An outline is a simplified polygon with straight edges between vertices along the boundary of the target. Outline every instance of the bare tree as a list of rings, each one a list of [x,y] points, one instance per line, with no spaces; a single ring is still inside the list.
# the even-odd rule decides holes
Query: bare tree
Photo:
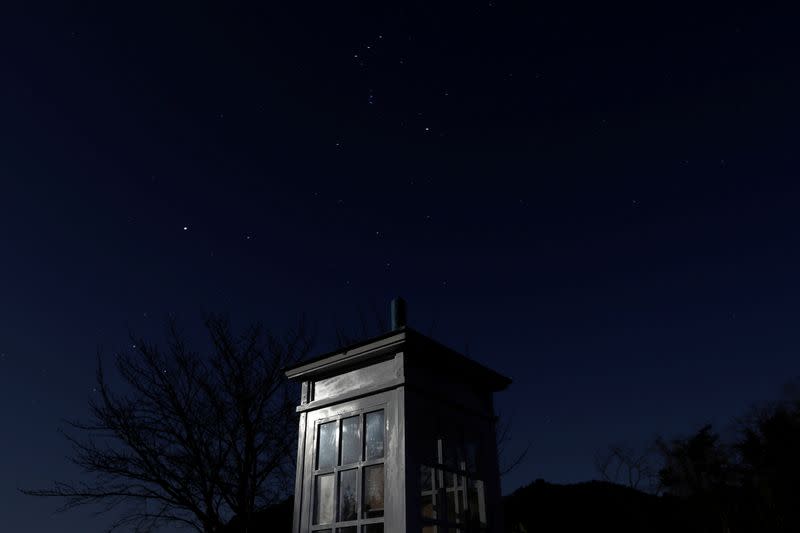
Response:
[[[295,399],[281,369],[305,356],[312,346],[303,321],[280,338],[255,325],[236,336],[225,318],[213,316],[204,320],[213,348],[207,357],[188,349],[174,322],[169,322],[167,351],[139,339],[134,339],[134,351],[116,356],[116,368],[127,390],[124,395],[113,392],[98,357],[97,397],[90,401],[90,422],[69,422],[73,431],[63,433],[73,446],[72,461],[92,477],[86,482],[56,482],[52,488],[22,491],[29,495],[65,498],[64,510],[86,505],[100,505],[101,512],[116,511],[118,517],[108,531],[129,527],[136,531],[152,531],[162,525],[185,526],[203,533],[218,533],[234,515],[245,532],[254,512],[282,500],[292,489],[296,440]]]
[[[618,444],[611,446],[595,455],[595,468],[604,481],[625,485],[631,488],[653,493],[658,492],[658,469],[655,465],[656,461],[654,449],[650,448],[643,450],[638,450],[633,447]]]
[[[523,463],[532,445],[531,440],[520,450],[513,454],[509,454],[509,447],[511,440],[513,425],[513,415],[506,416],[501,413],[496,417],[495,428],[496,447],[499,471],[500,476],[504,476],[511,472]]]

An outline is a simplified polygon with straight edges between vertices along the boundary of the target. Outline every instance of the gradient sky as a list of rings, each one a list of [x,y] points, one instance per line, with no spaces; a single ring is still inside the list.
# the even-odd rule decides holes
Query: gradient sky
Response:
[[[722,429],[752,403],[776,397],[782,384],[800,373],[800,265],[798,192],[799,44],[790,14],[729,8],[705,12],[670,4],[615,11],[610,6],[546,8],[496,0],[477,2],[381,2],[157,4],[111,2],[4,7],[0,27],[0,530],[12,532],[91,532],[103,523],[84,511],[54,516],[55,502],[23,497],[16,490],[78,475],[65,459],[69,449],[57,431],[66,419],[86,417],[98,348],[107,357],[127,347],[129,330],[159,341],[170,314],[194,332],[205,312],[228,312],[236,326],[259,320],[279,332],[304,312],[318,328],[318,352],[333,347],[335,325],[357,328],[359,311],[387,313],[391,296],[407,298],[410,325],[515,379],[511,388],[497,398],[501,413],[515,413],[514,448],[532,442],[527,460],[503,481],[506,493],[537,478],[563,483],[594,478],[593,454],[607,444],[686,434],[711,421]]]

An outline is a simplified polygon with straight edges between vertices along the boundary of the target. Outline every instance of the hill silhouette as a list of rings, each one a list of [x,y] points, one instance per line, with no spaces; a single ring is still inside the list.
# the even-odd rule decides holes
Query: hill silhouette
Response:
[[[557,531],[564,533],[608,530],[620,533],[656,533],[692,530],[684,527],[681,518],[683,511],[681,503],[673,498],[654,496],[624,486],[602,481],[593,481],[564,485],[550,483],[538,479],[532,483],[517,490],[504,498],[504,518],[506,531],[516,533],[543,531]]]

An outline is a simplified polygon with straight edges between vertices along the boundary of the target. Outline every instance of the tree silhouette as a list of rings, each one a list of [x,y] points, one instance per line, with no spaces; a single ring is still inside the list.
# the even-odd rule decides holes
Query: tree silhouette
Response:
[[[740,420],[740,436],[733,448],[739,453],[743,487],[751,504],[754,520],[760,531],[769,532],[800,531],[800,512],[797,507],[798,495],[797,481],[800,474],[800,403],[796,398],[781,401],[765,407],[753,409],[750,414]]]
[[[661,485],[666,493],[688,501],[691,506],[691,510],[697,521],[695,525],[698,531],[729,533],[734,522],[733,516],[737,510],[735,494],[738,482],[737,469],[732,462],[729,449],[722,443],[718,434],[714,432],[711,425],[706,425],[687,439],[676,439],[669,442],[659,439],[657,445],[664,459],[664,464],[659,473]]]
[[[639,449],[632,446],[621,444],[615,444],[595,454],[595,467],[602,480],[607,482],[624,485],[634,489],[654,494],[659,492],[658,477],[653,448]]]
[[[185,526],[204,533],[220,533],[228,522],[235,522],[238,531],[247,531],[254,512],[282,501],[292,488],[296,439],[295,397],[281,369],[305,356],[312,345],[303,321],[280,338],[255,325],[235,336],[227,320],[213,315],[203,322],[211,340],[212,351],[206,357],[189,349],[173,321],[168,324],[168,346],[166,352],[142,339],[134,339],[134,351],[116,356],[116,368],[127,390],[124,395],[112,392],[99,357],[97,373],[97,397],[90,400],[90,422],[69,422],[74,431],[64,434],[73,447],[72,461],[92,476],[88,482],[56,482],[50,489],[24,490],[25,494],[65,498],[64,510],[97,503],[103,512],[115,510],[118,516],[109,531],[128,526],[137,531],[151,531],[164,524]]]

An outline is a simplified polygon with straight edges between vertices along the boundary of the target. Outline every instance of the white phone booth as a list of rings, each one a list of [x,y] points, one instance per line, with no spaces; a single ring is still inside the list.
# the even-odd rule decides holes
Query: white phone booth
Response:
[[[500,533],[502,526],[493,393],[505,389],[512,381],[404,325],[404,302],[396,299],[393,303],[393,331],[286,369],[287,377],[301,382],[301,393],[293,533]]]

